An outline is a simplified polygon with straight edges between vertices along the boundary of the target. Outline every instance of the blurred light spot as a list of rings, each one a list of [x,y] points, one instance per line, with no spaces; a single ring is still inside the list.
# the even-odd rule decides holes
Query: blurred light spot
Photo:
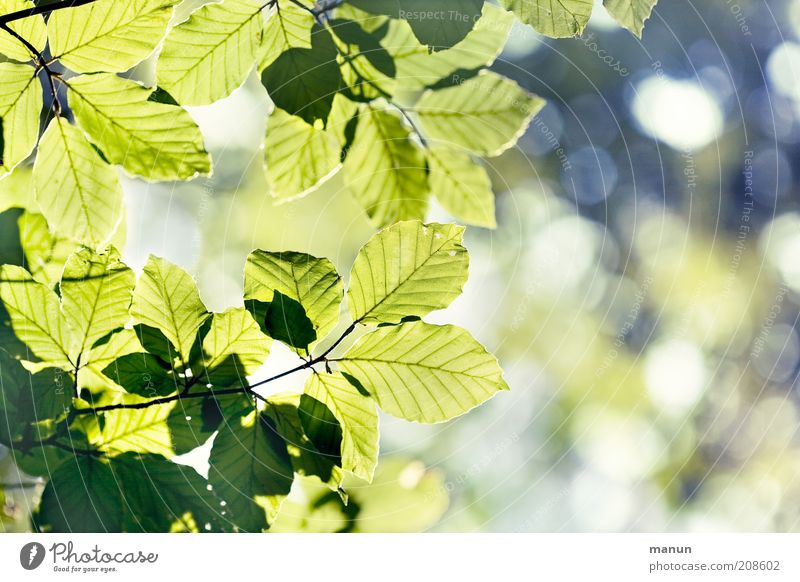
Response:
[[[772,50],[767,63],[767,74],[770,82],[777,92],[800,101],[800,84],[798,80],[800,76],[800,45],[794,42],[784,42]]]
[[[570,504],[575,518],[578,522],[574,528],[579,530],[610,531],[623,529],[629,522],[633,510],[634,500],[630,487],[608,476],[585,470],[576,477],[570,489]]]
[[[603,0],[594,0],[594,6],[588,26],[593,29],[600,30],[612,30],[621,29],[620,25],[609,13],[605,8]]]
[[[570,156],[570,168],[562,172],[561,180],[562,186],[567,193],[572,195],[577,203],[591,205],[605,200],[616,187],[618,180],[618,173],[615,161],[605,149],[587,146],[580,149]]]
[[[772,329],[764,330],[764,335],[756,339],[752,361],[755,369],[764,378],[776,382],[785,382],[791,378],[800,360],[800,340],[792,326],[785,324],[777,324]]]
[[[669,340],[651,348],[647,356],[645,368],[646,386],[654,404],[669,413],[678,414],[686,412],[700,399],[706,380],[707,374],[701,351],[693,344],[680,340]]]
[[[756,201],[765,205],[774,206],[779,198],[786,194],[792,185],[792,169],[788,158],[782,149],[767,149],[756,154],[753,163],[753,193]]]
[[[721,134],[723,127],[723,117],[721,109],[714,96],[694,81],[663,78],[652,76],[638,84],[632,107],[634,117],[644,132],[678,150],[695,149],[705,146]]]
[[[800,215],[794,212],[780,216],[771,222],[761,238],[761,245],[766,259],[779,273],[787,286],[796,292],[800,292],[800,263],[797,259],[800,254]]]

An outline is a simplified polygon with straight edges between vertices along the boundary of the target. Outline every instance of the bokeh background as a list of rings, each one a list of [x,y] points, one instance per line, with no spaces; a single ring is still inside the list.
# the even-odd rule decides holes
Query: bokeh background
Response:
[[[660,0],[641,41],[617,26],[599,4],[583,38],[551,41],[520,25],[514,28],[506,51],[493,67],[549,101],[516,148],[488,162],[498,199],[498,229],[468,229],[472,275],[464,296],[429,321],[462,324],[498,355],[512,389],[466,416],[444,425],[422,426],[382,417],[382,472],[375,487],[352,486],[362,512],[357,529],[459,531],[800,531],[800,395],[798,391],[800,288],[800,0]],[[193,109],[216,160],[215,177],[172,186],[127,180],[128,238],[125,260],[139,270],[151,252],[167,258],[194,272],[207,305],[217,311],[235,304],[241,296],[243,261],[253,248],[303,251],[332,258],[343,274],[373,230],[338,178],[304,200],[278,206],[270,199],[262,172],[264,119],[271,105],[256,78],[229,98],[210,107]],[[278,529],[337,530],[343,509],[317,502],[320,493],[309,482],[296,490]],[[265,374],[291,366],[293,355],[276,347]],[[273,390],[301,390],[303,379],[295,376]],[[9,492],[12,501],[24,511],[26,492]],[[434,208],[431,220],[449,219]]]

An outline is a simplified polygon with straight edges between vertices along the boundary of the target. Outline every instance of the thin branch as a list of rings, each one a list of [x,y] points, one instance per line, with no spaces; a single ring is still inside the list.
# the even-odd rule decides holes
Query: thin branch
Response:
[[[11,490],[22,490],[27,489],[34,488],[38,486],[44,485],[44,482],[35,481],[37,482],[4,483],[0,483],[0,489]]]
[[[36,15],[50,13],[61,9],[72,8],[92,3],[98,0],[60,0],[60,1],[41,4],[31,8],[10,13],[0,16],[0,25],[5,25],[9,23]]]
[[[44,70],[46,74],[53,102],[52,105],[54,113],[59,117],[62,110],[54,80],[58,75],[51,70],[47,61],[41,52],[33,46],[30,42],[8,26],[7,22],[0,22],[0,29],[6,32],[15,38],[23,44],[35,58],[37,65],[37,70]]]

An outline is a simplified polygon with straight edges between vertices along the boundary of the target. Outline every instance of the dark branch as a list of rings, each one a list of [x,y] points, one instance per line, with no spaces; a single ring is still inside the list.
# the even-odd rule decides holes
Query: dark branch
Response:
[[[58,96],[54,80],[57,75],[51,70],[47,61],[41,52],[33,46],[30,42],[8,26],[7,22],[0,22],[0,29],[6,32],[21,42],[35,58],[37,65],[37,70],[44,70],[46,74],[53,102],[52,105],[55,115],[61,115],[61,105]]]
[[[60,1],[41,4],[31,8],[14,12],[0,16],[0,25],[6,25],[12,22],[37,15],[49,13],[62,9],[68,8],[72,8],[92,3],[98,0],[60,0]]]

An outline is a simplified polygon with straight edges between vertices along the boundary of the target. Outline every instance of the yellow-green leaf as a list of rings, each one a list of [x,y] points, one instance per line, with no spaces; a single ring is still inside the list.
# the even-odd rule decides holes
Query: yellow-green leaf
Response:
[[[466,153],[439,146],[433,146],[428,149],[429,181],[431,191],[441,203],[445,210],[461,221],[478,226],[496,228],[495,209],[495,198],[491,186],[491,182],[486,170]]]
[[[0,63],[0,128],[2,128],[2,139],[0,139],[0,176],[13,170],[17,165],[28,157],[35,147],[38,138],[41,112],[43,103],[41,86],[32,66],[9,63]],[[4,33],[0,30],[0,39]]]
[[[50,123],[41,140],[34,168],[34,181],[37,201],[43,214],[52,228],[58,233],[95,248],[103,248],[116,230],[123,216],[122,190],[116,170],[105,162],[78,128],[68,123],[64,118],[56,117]]]
[[[184,270],[159,257],[151,256],[135,289],[131,313],[137,322],[160,330],[172,344],[184,363],[188,362],[192,345],[200,327],[210,315],[201,300],[194,279]]]
[[[467,331],[454,326],[435,326],[420,321],[395,326],[379,328],[363,337],[338,363],[341,369],[355,378],[375,398],[382,409],[393,416],[416,422],[429,423],[443,422],[461,415],[489,399],[499,391],[508,389],[496,358],[485,350]]]
[[[513,11],[521,21],[532,26],[535,30],[547,36],[556,38],[577,36],[582,33],[591,15],[594,2],[590,0],[502,0],[503,5],[508,9]]]
[[[335,137],[323,130],[310,125],[300,117],[293,116],[280,109],[276,108],[269,118],[265,145],[266,171],[272,195],[282,200],[286,200],[301,197],[314,191],[335,174],[341,166],[341,149]]]
[[[496,156],[513,146],[529,125],[533,117],[544,105],[544,100],[527,92],[513,81],[491,72],[485,72],[456,86],[434,91],[429,91],[421,98],[416,107],[421,124],[428,137],[443,144],[456,146],[481,155]]]
[[[129,172],[153,180],[185,180],[200,174],[208,174],[211,170],[210,158],[204,147],[202,133],[190,116],[183,108],[148,100],[153,91],[135,82],[111,74],[83,75],[69,81],[70,103],[78,122],[111,163],[119,164]]]
[[[53,12],[48,21],[47,29],[52,55],[73,71],[84,73],[101,71],[110,72],[124,72],[149,56],[155,49],[164,35],[177,0],[98,0],[82,6]]]
[[[397,323],[408,317],[423,317],[432,311],[445,308],[461,293],[468,276],[469,255],[462,245],[464,228],[456,225],[431,224],[425,225],[417,220],[397,224],[377,234],[362,248],[353,265],[348,292],[348,303],[353,321],[368,323]]]
[[[40,52],[44,50],[47,40],[47,32],[43,16],[35,15],[9,23],[9,28],[28,41],[34,48]],[[16,38],[4,30],[0,30],[0,54],[17,61],[28,61],[35,58],[28,48]],[[0,15],[3,15],[30,9],[34,7],[34,3],[30,0],[0,0]]]
[[[247,377],[255,373],[264,363],[269,355],[271,340],[263,333],[250,312],[243,308],[234,308],[222,313],[214,314],[209,331],[204,337],[202,346],[204,355],[203,364],[205,371],[202,375],[204,381],[219,386],[229,386],[235,384],[246,384]]]
[[[211,103],[227,96],[244,83],[260,52],[263,32],[262,4],[251,0],[225,0],[224,2],[208,4],[193,13],[187,21],[173,28],[167,36],[157,67],[158,85],[166,90],[179,102],[185,105],[201,105]]]
[[[410,132],[397,115],[369,107],[360,115],[354,141],[345,162],[345,182],[350,190],[364,207],[374,223],[379,226],[385,226],[403,220],[424,218],[427,208],[429,195],[424,155],[420,146],[412,140]]]
[[[604,6],[608,11],[621,25],[641,38],[642,32],[644,28],[645,22],[651,15],[652,11],[658,0],[604,0]]]
[[[311,12],[291,3],[287,3],[272,11],[264,27],[262,54],[258,70],[262,70],[271,64],[285,51],[294,48],[310,49],[312,45],[311,36],[315,20]]]

